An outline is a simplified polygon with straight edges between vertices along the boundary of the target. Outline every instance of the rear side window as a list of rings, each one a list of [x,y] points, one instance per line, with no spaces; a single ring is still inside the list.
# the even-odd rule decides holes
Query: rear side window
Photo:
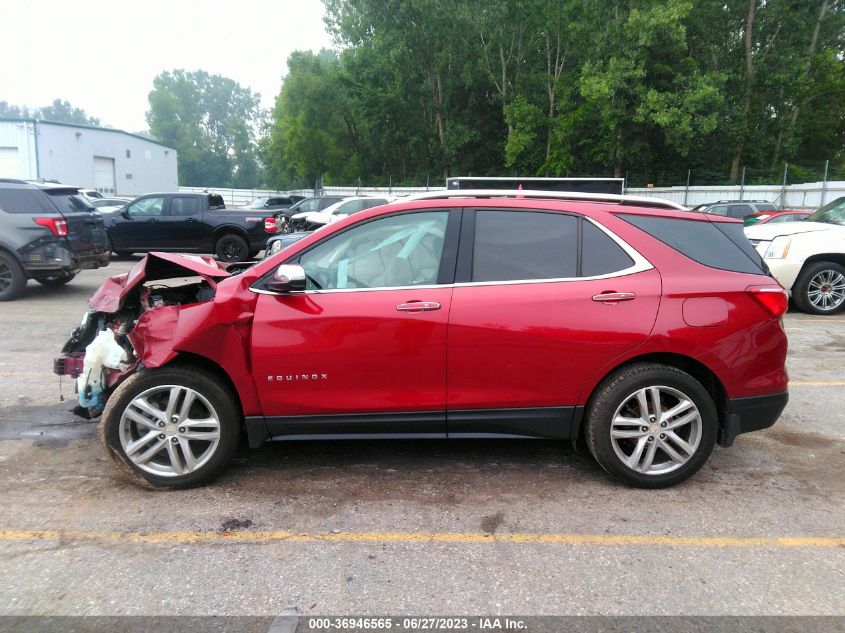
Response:
[[[476,213],[472,269],[472,280],[478,282],[565,278],[577,277],[578,241],[578,219],[572,216],[554,213],[494,211],[480,211]]]
[[[30,214],[55,213],[57,209],[49,207],[49,203],[40,192],[29,189],[0,189],[0,209],[6,213],[21,214]]]
[[[50,198],[56,205],[63,214],[70,214],[84,212],[90,212],[95,209],[88,200],[81,195],[73,195],[65,193],[53,193],[47,192]]]
[[[730,211],[730,217],[736,218],[740,219],[747,215],[753,213],[752,208],[748,205],[731,205],[729,209]]]
[[[208,198],[209,209],[212,210],[221,209],[225,208],[225,203],[222,197],[218,194],[210,194]]]
[[[199,201],[197,198],[189,197],[173,197],[171,200],[170,214],[176,216],[187,216],[194,215],[199,213]]]
[[[634,262],[621,247],[606,234],[588,221],[583,221],[582,226],[582,254],[581,275],[587,277],[603,275],[623,270],[633,266]]]
[[[621,218],[691,259],[706,266],[717,269],[750,274],[767,274],[765,264],[744,235],[742,223],[711,222],[661,217],[618,214]]]
[[[775,205],[770,203],[760,203],[756,205],[759,212],[760,211],[775,211],[776,209]]]

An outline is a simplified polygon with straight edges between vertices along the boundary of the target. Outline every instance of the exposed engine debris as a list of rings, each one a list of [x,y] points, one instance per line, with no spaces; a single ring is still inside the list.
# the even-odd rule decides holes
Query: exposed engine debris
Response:
[[[153,365],[166,361],[156,357],[155,343],[172,339],[178,319],[178,312],[182,307],[202,304],[214,300],[218,281],[234,274],[210,257],[154,253],[149,253],[127,273],[109,278],[90,299],[90,308],[63,348],[62,356],[54,360],[54,373],[75,378],[79,404],[74,413],[86,418],[96,417],[101,413],[110,392],[125,378],[139,369],[145,360]]]

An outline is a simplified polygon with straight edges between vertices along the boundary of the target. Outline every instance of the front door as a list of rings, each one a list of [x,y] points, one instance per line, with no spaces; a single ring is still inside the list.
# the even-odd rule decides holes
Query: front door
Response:
[[[660,274],[634,252],[628,252],[607,233],[586,219],[557,212],[512,211],[483,209],[464,221],[465,228],[474,226],[473,235],[462,234],[458,282],[452,300],[448,348],[448,435],[487,433],[568,438],[570,417],[590,379],[613,358],[645,341],[656,319],[661,287]],[[467,242],[471,257],[462,250]]]
[[[110,230],[110,236],[114,249],[120,251],[141,251],[162,249],[163,230],[161,221],[165,211],[165,196],[152,195],[139,198],[126,207],[125,214],[115,217],[114,223]]]
[[[308,278],[305,292],[259,296],[254,319],[252,341],[253,366],[262,407],[272,436],[322,433],[445,434],[446,368],[446,335],[452,292],[445,248],[449,211],[423,211],[374,218],[327,238],[297,257]]]

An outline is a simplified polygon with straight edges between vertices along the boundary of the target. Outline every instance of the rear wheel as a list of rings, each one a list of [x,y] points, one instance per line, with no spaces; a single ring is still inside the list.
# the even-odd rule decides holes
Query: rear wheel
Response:
[[[249,249],[245,240],[236,234],[225,234],[219,238],[215,246],[215,254],[219,260],[226,262],[234,262],[245,261],[249,253]]]
[[[185,367],[166,367],[161,369],[145,371],[132,375],[116,389],[107,402],[100,426],[100,436],[107,453],[120,472],[137,482],[154,487],[185,488],[205,483],[222,471],[237,448],[241,426],[241,416],[233,395],[217,378],[203,371]]]
[[[694,377],[674,367],[656,364],[639,364],[623,368],[605,380],[596,391],[588,409],[585,433],[588,447],[599,464],[613,477],[633,486],[644,488],[662,488],[677,484],[694,474],[706,462],[715,444],[718,424],[716,409],[710,394]]]
[[[64,274],[35,278],[35,281],[47,287],[56,287],[64,285],[74,279],[77,273],[64,273]]]
[[[833,314],[845,307],[845,266],[832,262],[816,262],[804,267],[794,287],[793,295],[796,305],[804,312],[817,315]]]
[[[8,301],[17,298],[22,292],[26,284],[26,274],[18,262],[11,254],[0,251],[0,301]]]

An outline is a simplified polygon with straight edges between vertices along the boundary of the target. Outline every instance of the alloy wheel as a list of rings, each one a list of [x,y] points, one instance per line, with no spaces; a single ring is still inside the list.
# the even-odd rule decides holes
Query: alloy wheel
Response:
[[[830,311],[838,309],[845,301],[845,275],[836,270],[829,269],[820,271],[810,280],[807,291],[808,299],[813,306],[819,310]]]
[[[13,281],[12,272],[11,268],[0,258],[0,292],[4,292],[6,290],[11,286]]]
[[[194,472],[208,462],[217,450],[220,440],[220,423],[219,416],[208,400],[195,390],[179,385],[162,385],[144,391],[127,405],[120,419],[119,428],[120,443],[127,457],[141,470],[158,476],[169,477],[183,476]]]
[[[698,449],[702,436],[702,421],[701,414],[692,399],[677,389],[665,386],[650,386],[636,391],[625,398],[614,414],[610,429],[612,447],[616,455],[628,469],[647,475],[663,475],[679,469],[691,459]]]

